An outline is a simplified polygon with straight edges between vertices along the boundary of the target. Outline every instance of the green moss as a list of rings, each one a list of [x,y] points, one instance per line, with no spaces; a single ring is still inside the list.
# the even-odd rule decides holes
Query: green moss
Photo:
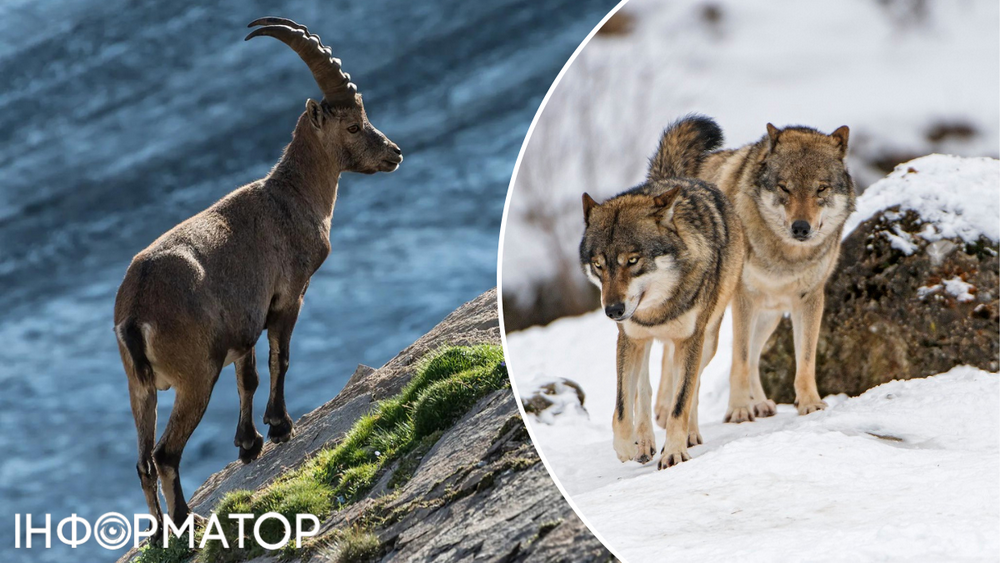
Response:
[[[365,563],[373,561],[378,557],[381,545],[376,535],[370,531],[358,526],[354,526],[335,534],[331,547],[327,549],[326,558],[334,563]]]
[[[361,498],[396,459],[402,460],[389,483],[391,489],[400,486],[409,480],[423,456],[441,436],[443,430],[451,426],[481,397],[506,385],[508,381],[501,347],[481,345],[470,347],[448,347],[432,355],[418,366],[415,375],[397,396],[380,401],[370,412],[357,420],[338,445],[321,451],[301,468],[283,477],[257,493],[250,491],[234,491],[226,495],[215,510],[231,548],[225,549],[220,541],[208,542],[198,561],[226,563],[245,560],[263,554],[264,550],[251,540],[245,540],[245,549],[237,548],[237,522],[228,518],[229,514],[278,512],[294,523],[296,514],[311,513],[322,519],[332,511]],[[365,561],[378,554],[378,539],[369,533],[356,530],[344,537],[336,561]],[[283,534],[283,528],[278,520],[268,520],[261,527],[262,539],[276,543]],[[179,563],[184,560],[151,560],[152,563]]]
[[[199,552],[197,548],[200,544],[205,529],[199,526],[195,528],[194,539],[195,549],[188,548],[187,533],[178,538],[171,536],[169,546],[165,548],[158,544],[147,543],[139,550],[139,554],[135,561],[137,563],[184,563],[194,561]]]
[[[388,490],[395,490],[406,484],[412,477],[423,457],[439,439],[444,432],[438,431],[422,438],[411,449],[406,455],[401,458],[392,476],[387,484]]]
[[[136,563],[185,563],[192,560],[196,553],[188,548],[186,543],[177,541],[173,541],[168,549],[160,546],[151,544],[147,544],[140,549],[139,556],[135,559]]]
[[[470,369],[432,384],[421,393],[414,408],[413,419],[416,435],[421,437],[451,426],[467,411],[469,407],[485,395],[502,387],[508,383],[506,371],[503,365],[498,364],[494,366],[486,366]]]

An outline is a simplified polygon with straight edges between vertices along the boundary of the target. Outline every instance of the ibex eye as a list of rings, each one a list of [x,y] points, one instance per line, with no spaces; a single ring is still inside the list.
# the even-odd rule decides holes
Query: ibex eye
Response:
[[[348,131],[353,134],[358,132],[361,128],[357,125],[350,125],[352,126],[348,127]]]

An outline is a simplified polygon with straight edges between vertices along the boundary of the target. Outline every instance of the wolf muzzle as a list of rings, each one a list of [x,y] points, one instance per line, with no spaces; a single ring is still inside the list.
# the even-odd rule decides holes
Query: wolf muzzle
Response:
[[[617,321],[621,320],[625,313],[626,308],[624,303],[615,303],[605,307],[605,312],[607,316],[613,320]]]
[[[801,220],[796,220],[791,226],[791,233],[794,238],[800,241],[804,241],[808,238],[811,231],[811,226],[807,221]]]

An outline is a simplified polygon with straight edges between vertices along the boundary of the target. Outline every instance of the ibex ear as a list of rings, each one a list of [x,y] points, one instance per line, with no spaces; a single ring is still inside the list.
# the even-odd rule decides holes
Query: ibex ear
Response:
[[[832,138],[836,141],[839,147],[841,158],[846,156],[848,147],[849,131],[849,127],[845,125],[836,129],[830,136]]]
[[[588,194],[584,193],[582,197],[583,209],[584,214],[585,224],[589,225],[589,218],[591,211],[600,205]]]
[[[654,210],[653,214],[658,217],[659,224],[668,227],[672,227],[673,223],[674,206],[678,200],[677,196],[679,195],[680,189],[676,186],[663,193],[654,197],[653,202]]]
[[[321,104],[311,99],[307,99],[306,104],[306,111],[314,128],[318,129],[322,128],[326,118],[326,113]]]

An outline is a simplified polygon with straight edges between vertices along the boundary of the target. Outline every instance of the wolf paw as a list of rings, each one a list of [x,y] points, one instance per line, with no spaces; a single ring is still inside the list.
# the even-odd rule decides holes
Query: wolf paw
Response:
[[[655,420],[657,425],[661,428],[666,429],[668,423],[669,415],[669,405],[666,404],[662,405],[657,405],[655,408]]]
[[[620,438],[616,436],[613,442],[613,446],[619,460],[624,463],[638,458],[638,442],[634,437]]]
[[[806,401],[796,401],[796,405],[799,415],[806,415],[817,411],[826,409],[828,405],[823,401],[817,398]]]
[[[703,444],[702,438],[700,434],[697,430],[689,432],[687,442],[687,447],[692,447]]]
[[[745,405],[747,406],[731,407],[727,410],[724,422],[731,423],[738,423],[754,421],[755,419],[753,406]]]
[[[772,400],[768,399],[754,405],[754,413],[756,417],[764,418],[774,416],[777,412],[776,403]]]
[[[639,431],[639,436],[636,442],[636,457],[633,459],[641,464],[647,463],[653,459],[656,453],[655,448],[655,438],[652,430],[647,427],[646,431]]]
[[[674,466],[691,459],[687,451],[683,448],[678,451],[668,453],[665,447],[658,463],[658,469],[661,470]]]

